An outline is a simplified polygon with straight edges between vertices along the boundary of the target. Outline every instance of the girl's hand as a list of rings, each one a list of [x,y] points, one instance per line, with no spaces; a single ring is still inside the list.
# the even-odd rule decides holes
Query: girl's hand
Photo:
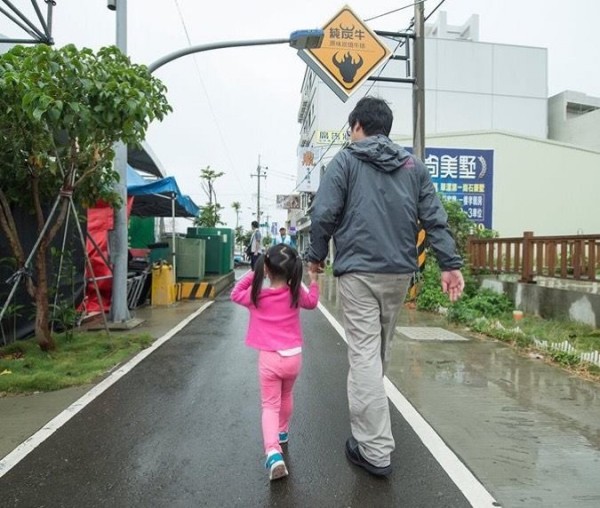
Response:
[[[310,270],[309,269],[308,274],[311,281],[312,282],[316,282],[318,279],[318,274],[316,271]]]

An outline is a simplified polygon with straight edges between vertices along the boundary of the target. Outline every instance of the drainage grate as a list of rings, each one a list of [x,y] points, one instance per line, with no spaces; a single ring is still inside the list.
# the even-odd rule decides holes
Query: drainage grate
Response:
[[[468,339],[462,336],[439,327],[396,327],[396,331],[403,335],[408,339],[422,341],[468,341]]]

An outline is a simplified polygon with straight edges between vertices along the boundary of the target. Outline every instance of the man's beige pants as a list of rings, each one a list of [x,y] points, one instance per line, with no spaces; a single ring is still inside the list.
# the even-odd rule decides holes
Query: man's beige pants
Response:
[[[351,273],[340,276],[338,285],[344,318],[344,325],[348,347],[349,368],[347,388],[352,435],[358,442],[361,455],[376,467],[383,467],[390,464],[390,455],[396,446],[391,431],[389,404],[383,384],[383,376],[390,358],[390,348],[398,314],[403,303],[411,278],[410,274]]]

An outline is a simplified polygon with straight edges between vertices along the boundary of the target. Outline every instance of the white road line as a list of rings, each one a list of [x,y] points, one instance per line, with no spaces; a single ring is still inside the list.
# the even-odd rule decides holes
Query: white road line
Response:
[[[501,506],[491,495],[473,474],[446,444],[436,432],[401,393],[388,378],[384,375],[384,384],[388,398],[415,432],[432,455],[467,499],[471,505],[477,508]],[[335,318],[320,302],[317,307],[347,344],[344,329]]]
[[[0,478],[8,472],[31,452],[91,402],[131,370],[144,359],[160,347],[215,302],[209,301],[157,340],[149,347],[142,351],[122,366],[114,371],[106,378],[87,392],[81,397],[7,455],[0,462]]]

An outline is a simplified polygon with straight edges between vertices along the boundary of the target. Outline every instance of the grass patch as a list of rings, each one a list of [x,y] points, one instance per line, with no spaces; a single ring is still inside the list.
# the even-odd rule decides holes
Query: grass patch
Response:
[[[574,352],[567,352],[554,349],[541,349],[535,346],[534,339],[548,342],[550,346],[568,341],[579,352],[600,350],[600,330],[584,324],[568,321],[545,319],[535,316],[527,316],[517,322],[513,318],[512,313],[504,312],[492,318],[488,318],[480,315],[472,320],[472,313],[462,311],[450,313],[451,321],[465,325],[471,330],[486,336],[509,343],[519,349],[528,351],[535,350],[540,352],[546,358],[552,362],[573,371],[596,380],[600,380],[600,367],[580,360],[579,356]]]
[[[0,348],[0,393],[29,393],[37,391],[51,391],[91,383],[109,370],[134,354],[148,347],[154,340],[149,334],[127,334],[107,336],[104,332],[83,332],[74,334],[70,339],[61,334],[55,336],[57,347],[56,351],[42,352],[34,339],[20,341]]]

